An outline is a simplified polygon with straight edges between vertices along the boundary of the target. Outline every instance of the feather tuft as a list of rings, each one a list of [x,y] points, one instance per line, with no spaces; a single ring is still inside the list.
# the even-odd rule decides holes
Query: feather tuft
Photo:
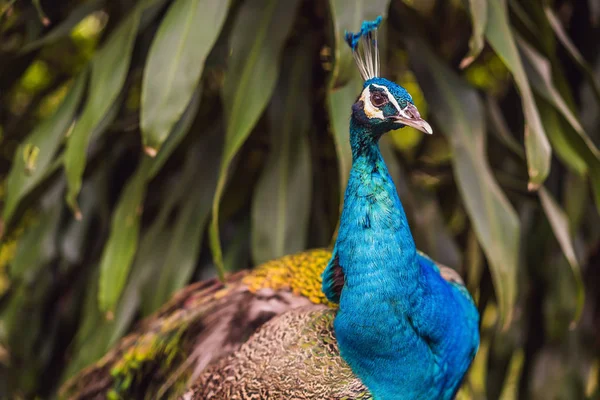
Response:
[[[373,78],[379,76],[379,53],[377,39],[377,30],[382,21],[382,17],[378,16],[374,21],[363,21],[360,32],[355,33],[346,31],[345,35],[345,39],[347,43],[352,50],[353,56],[358,67],[362,77],[365,81]],[[358,45],[362,40],[362,46]]]

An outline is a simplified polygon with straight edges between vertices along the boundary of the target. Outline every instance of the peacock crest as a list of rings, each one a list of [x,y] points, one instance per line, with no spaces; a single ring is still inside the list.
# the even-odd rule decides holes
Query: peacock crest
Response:
[[[350,47],[355,60],[362,77],[366,81],[379,76],[380,72],[379,51],[377,37],[378,28],[382,21],[382,17],[380,16],[372,21],[363,21],[360,31],[355,33],[349,32],[345,32],[345,40]]]

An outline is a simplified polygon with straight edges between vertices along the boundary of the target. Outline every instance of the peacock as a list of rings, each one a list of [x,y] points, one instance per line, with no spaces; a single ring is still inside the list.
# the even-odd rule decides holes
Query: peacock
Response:
[[[432,128],[420,115],[409,93],[402,87],[379,76],[377,29],[381,21],[381,16],[373,21],[364,21],[359,32],[345,34],[364,82],[363,89],[352,107],[350,121],[352,164],[336,241],[333,250],[316,249],[270,261],[249,272],[243,271],[230,276],[225,283],[213,280],[196,283],[183,290],[96,364],[80,373],[63,387],[62,396],[70,398],[162,398],[184,392],[182,399],[453,399],[477,351],[479,343],[479,313],[459,275],[452,269],[439,265],[417,250],[400,200],[378,146],[379,139],[388,131],[408,125],[431,135]],[[148,363],[143,356],[152,353]],[[160,365],[169,365],[170,373]]]

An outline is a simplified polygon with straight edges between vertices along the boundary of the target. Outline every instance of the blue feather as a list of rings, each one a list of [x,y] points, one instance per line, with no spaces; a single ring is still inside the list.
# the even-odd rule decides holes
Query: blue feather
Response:
[[[370,33],[379,27],[382,21],[382,17],[378,16],[375,20],[371,21],[363,21],[360,31],[355,33],[351,32],[345,31],[345,39],[347,43],[353,51],[356,51],[359,42],[361,38],[368,38]]]

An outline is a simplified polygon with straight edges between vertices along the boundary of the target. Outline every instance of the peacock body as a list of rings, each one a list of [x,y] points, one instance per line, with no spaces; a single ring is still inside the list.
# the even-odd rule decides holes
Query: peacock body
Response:
[[[163,329],[165,318],[187,319],[183,336],[189,336],[192,350],[181,360],[179,372],[194,383],[183,399],[453,399],[478,347],[478,311],[455,271],[439,265],[417,250],[402,206],[378,147],[379,140],[386,131],[409,125],[431,134],[431,127],[421,118],[406,89],[378,76],[378,62],[374,34],[380,20],[364,23],[360,33],[347,35],[365,82],[363,90],[352,108],[350,135],[353,163],[346,191],[337,239],[333,251],[317,250],[288,257],[268,263],[248,274],[244,273],[230,278],[229,285],[205,282],[179,296],[177,314],[172,304],[160,311],[153,322],[164,319],[157,329]],[[113,390],[125,381],[119,377],[118,359],[128,352],[134,351],[152,324],[148,321],[147,326],[93,368],[83,373],[62,392],[77,398],[94,398],[111,385]],[[81,382],[94,377],[105,365],[111,365],[111,379],[93,392],[75,389]],[[169,393],[178,377],[163,379],[155,393],[146,387],[142,397],[160,397]],[[365,44],[362,55],[357,50],[360,41]]]

